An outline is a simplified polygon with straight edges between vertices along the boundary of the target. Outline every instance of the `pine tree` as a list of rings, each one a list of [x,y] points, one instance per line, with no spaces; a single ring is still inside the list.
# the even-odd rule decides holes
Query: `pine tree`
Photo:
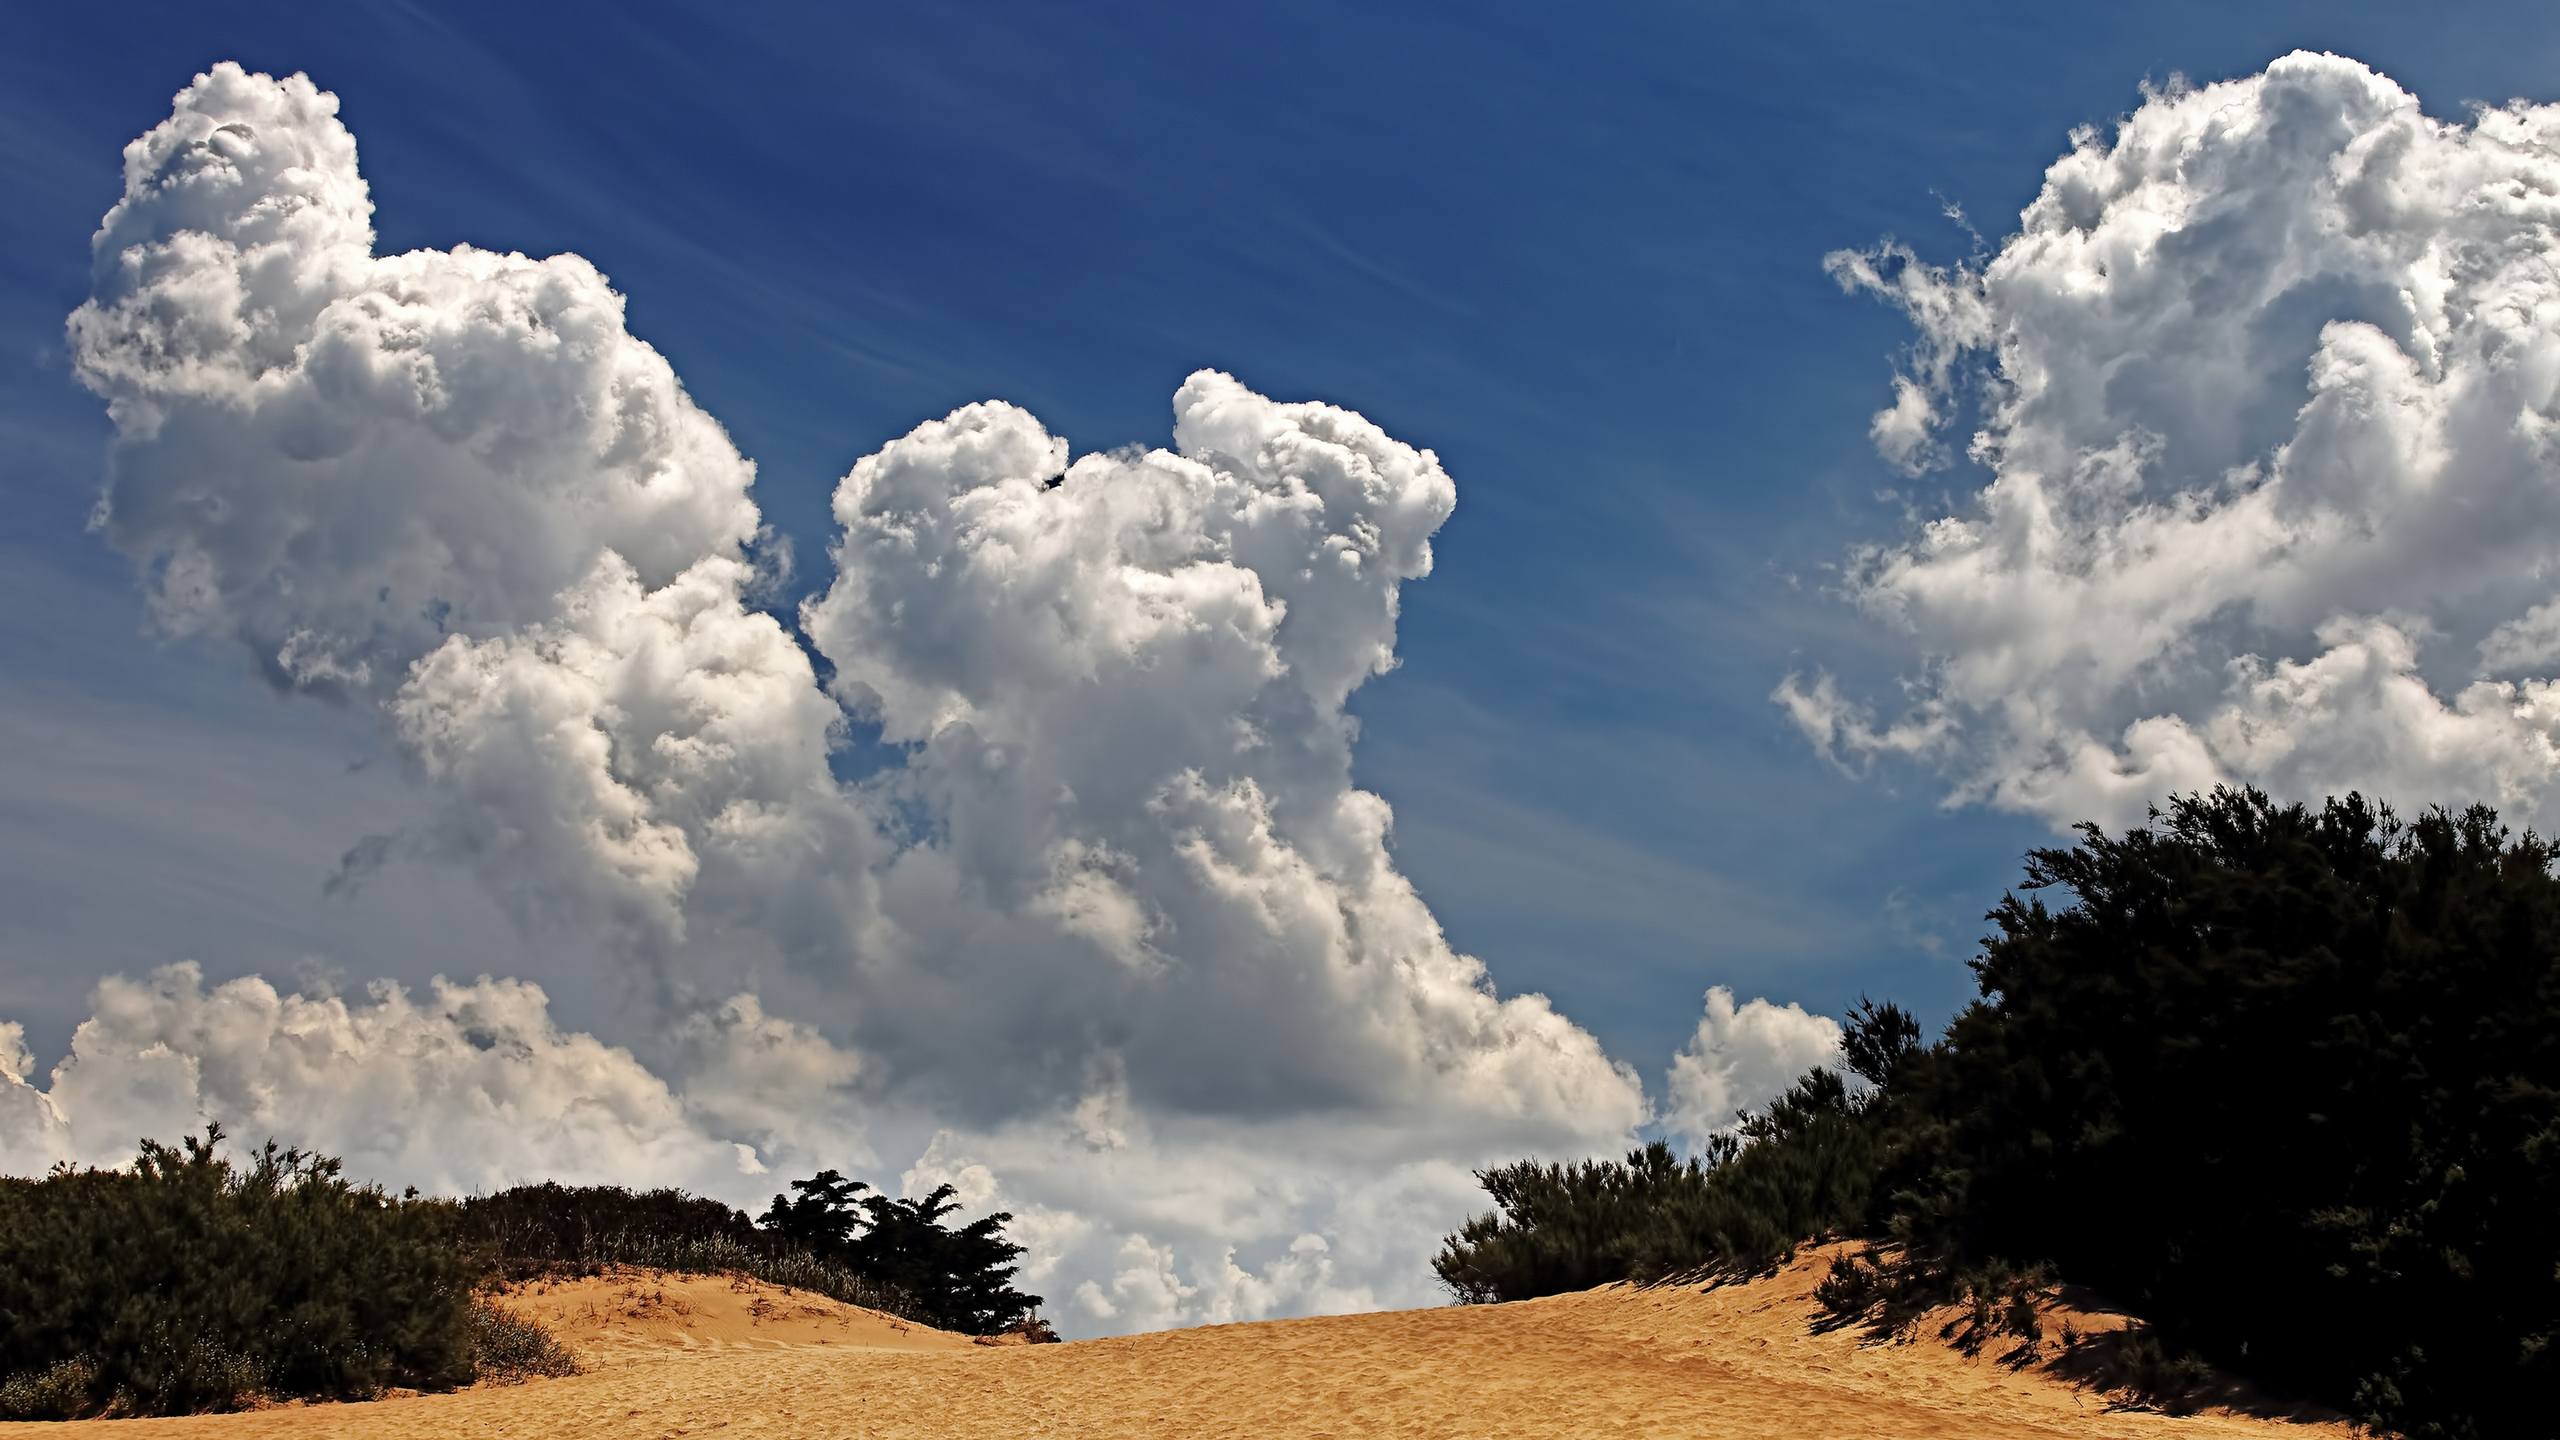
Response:
[[[871,1187],[829,1168],[808,1179],[790,1182],[790,1189],[799,1193],[793,1198],[776,1194],[759,1224],[778,1238],[828,1262],[845,1263],[852,1259],[857,1233],[868,1217],[863,1196]]]
[[[913,1298],[925,1322],[957,1333],[997,1334],[1035,1311],[1042,1297],[1021,1292],[1011,1286],[1024,1248],[1005,1239],[1001,1228],[1014,1217],[999,1211],[954,1229],[944,1222],[958,1210],[957,1191],[946,1183],[920,1199],[890,1198],[832,1169],[790,1185],[796,1196],[776,1195],[759,1223],[772,1235]]]
[[[1035,1309],[1041,1301],[1010,1286],[1025,1248],[1004,1238],[1001,1227],[1014,1217],[999,1211],[952,1230],[943,1222],[957,1210],[956,1189],[945,1183],[918,1200],[872,1195],[862,1200],[869,1227],[853,1244],[853,1263],[887,1283],[920,1297],[938,1327],[969,1334],[994,1334],[1011,1326]]]

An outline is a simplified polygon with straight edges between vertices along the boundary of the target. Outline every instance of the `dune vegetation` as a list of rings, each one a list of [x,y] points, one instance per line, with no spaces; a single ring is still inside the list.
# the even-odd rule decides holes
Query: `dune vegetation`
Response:
[[[0,1348],[12,1373],[0,1377],[0,1419],[47,1419],[95,1413],[172,1413],[228,1409],[271,1395],[353,1398],[395,1387],[443,1389],[475,1375],[471,1272],[465,1253],[450,1242],[440,1209],[347,1181],[334,1161],[269,1144],[242,1163],[219,1154],[220,1129],[172,1148],[147,1140],[130,1170],[58,1170],[42,1180],[0,1180]]]
[[[604,1274],[617,1268],[750,1278],[956,1333],[1052,1338],[1035,1314],[1040,1300],[1009,1285],[1021,1248],[1002,1238],[1003,1213],[953,1228],[948,1188],[918,1200],[886,1200],[831,1172],[794,1184],[761,1225],[722,1203],[680,1192],[536,1184],[460,1200],[394,1194],[344,1178],[337,1161],[269,1143],[242,1161],[224,1154],[218,1125],[174,1148],[146,1139],[133,1166],[120,1170],[60,1168],[46,1178],[0,1180],[0,1421],[221,1411],[286,1399],[342,1399],[574,1373],[576,1359],[540,1326],[490,1299],[506,1283]]]
[[[1890,1440],[2350,1440],[2344,1424],[2316,1417],[2227,1412],[2178,1417],[2107,1403],[2045,1367],[2018,1367],[1942,1345],[1874,1345],[1852,1330],[1809,1326],[1813,1292],[1835,1245],[1750,1283],[1655,1288],[1609,1287],[1511,1305],[1456,1306],[1196,1327],[1046,1347],[957,1335],[738,1277],[682,1277],[636,1270],[522,1282],[497,1297],[503,1307],[555,1333],[580,1356],[582,1374],[536,1384],[397,1396],[355,1406],[289,1406],[236,1414],[79,1423],[49,1433],[112,1440],[572,1440],[716,1434],[724,1440],[789,1440],[858,1435],[867,1440],[1324,1440],[1390,1435],[1536,1440],[1599,1434],[1736,1440],[1825,1435]],[[2102,1330],[2118,1317],[2050,1310],[2054,1323]]]
[[[1866,1241],[1832,1265],[1819,1296],[1835,1322],[1893,1335],[1953,1303],[1959,1339],[2037,1350],[2076,1338],[2042,1333],[2041,1303],[2062,1281],[2093,1288],[2150,1322],[2116,1347],[2119,1375],[2170,1404],[2196,1399],[2215,1366],[2333,1405],[2380,1431],[2445,1438],[2545,1433],[2560,1374],[2560,921],[2552,845],[2508,832],[2486,807],[2401,819],[2354,796],[2314,809],[2227,790],[2179,799],[2125,835],[2084,826],[2078,843],[2031,853],[2021,895],[2001,900],[1974,966],[1980,993],[1932,1043],[1899,1007],[1867,1003],[1847,1018],[1842,1074],[1819,1070],[1688,1162],[1655,1145],[1618,1163],[1508,1166],[1482,1175],[1497,1208],[1448,1238],[1435,1266],[1460,1300],[1514,1300],[1617,1280],[1764,1273],[1819,1235]]]

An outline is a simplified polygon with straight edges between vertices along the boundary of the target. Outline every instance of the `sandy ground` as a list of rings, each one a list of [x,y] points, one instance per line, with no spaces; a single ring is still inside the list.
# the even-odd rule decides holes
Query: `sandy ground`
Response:
[[[804,1295],[723,1279],[635,1276],[565,1283],[518,1293],[509,1302],[553,1326],[591,1368],[575,1377],[351,1405],[298,1406],[216,1417],[0,1426],[0,1435],[266,1440],[633,1436],[1034,1438],[1039,1437],[1663,1436],[1894,1440],[1898,1437],[2280,1437],[2338,1440],[2346,1429],[2216,1412],[2182,1419],[2110,1408],[2104,1397],[1933,1342],[1868,1345],[1853,1333],[1811,1334],[1809,1297],[1823,1258],[1817,1253],[1770,1280],[1710,1289],[1603,1290],[1510,1305],[1421,1310],[1215,1327],[1061,1345],[989,1346]]]

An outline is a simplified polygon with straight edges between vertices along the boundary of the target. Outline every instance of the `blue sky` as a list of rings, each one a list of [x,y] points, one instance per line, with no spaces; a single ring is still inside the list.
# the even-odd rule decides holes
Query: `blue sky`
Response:
[[[576,959],[519,937],[462,878],[413,869],[349,899],[321,893],[339,853],[419,803],[363,721],[272,698],[231,655],[148,639],[124,565],[84,532],[108,426],[64,366],[61,320],[87,293],[87,236],[119,190],[114,156],[197,70],[223,57],[337,90],[375,193],[382,250],[472,244],[588,256],[631,298],[630,320],[760,468],[757,498],[821,584],[829,489],[852,461],[923,419],[990,395],[1022,403],[1084,450],[1164,440],[1167,394],[1194,367],[1221,366],[1270,396],[1335,400],[1442,456],[1461,493],[1430,579],[1405,591],[1398,672],[1361,692],[1358,778],[1397,807],[1396,856],[1461,948],[1485,957],[1505,990],[1536,989],[1649,1073],[1688,1035],[1707,984],[1836,1012],[1866,990],[1943,1015],[1968,992],[1962,956],[2043,820],[1944,806],[1929,773],[1840,774],[1816,756],[1768,699],[1783,674],[1811,663],[1882,685],[1901,663],[1825,591],[1826,566],[1901,520],[1865,431],[1908,327],[1823,274],[1823,254],[1893,234],[1948,259],[1973,243],[1941,211],[1955,203],[1996,243],[2074,127],[2125,113],[2145,77],[2240,75],[2299,45],[2357,55],[2419,94],[2432,114],[2549,88],[2560,16],[2540,7],[1971,7],[1961,28],[1921,7],[1126,6],[820,7],[801,13],[681,5],[17,7],[0,24],[0,138],[12,202],[0,210],[0,789],[0,1014],[25,1020],[40,1057],[59,1055],[95,976],[191,954],[217,975],[318,964],[362,976],[493,970],[545,979],[569,1020],[609,1028],[620,999],[574,983]]]

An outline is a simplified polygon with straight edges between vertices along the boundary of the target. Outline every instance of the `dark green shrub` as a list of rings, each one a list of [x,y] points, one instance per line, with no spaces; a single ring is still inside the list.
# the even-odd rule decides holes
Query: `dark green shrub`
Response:
[[[13,1372],[4,1389],[10,1408],[55,1413],[177,1413],[234,1408],[256,1397],[362,1397],[392,1386],[443,1387],[471,1379],[468,1270],[434,1211],[343,1180],[336,1161],[270,1145],[238,1164],[218,1154],[219,1130],[174,1149],[146,1140],[130,1172],[59,1169],[44,1180],[0,1183],[0,1352]]]
[[[1978,1354],[1999,1340],[2020,1342],[2009,1354],[2016,1359],[2032,1358],[2041,1347],[2043,1326],[2038,1303],[2054,1292],[2050,1277],[2040,1269],[2020,1269],[1997,1259],[1954,1276],[1949,1287],[1958,1311],[1941,1333],[1967,1354]]]
[[[1660,1142],[1629,1153],[1624,1162],[1541,1163],[1525,1161],[1477,1174],[1497,1208],[1472,1220],[1447,1239],[1432,1265],[1443,1284],[1463,1303],[1491,1303],[1575,1291],[1631,1277],[1642,1235],[1681,1197],[1703,1194],[1707,1184],[1705,1164],[1698,1160],[1679,1161]]]
[[[2119,1332],[2111,1355],[2115,1387],[2172,1414],[2185,1413],[2195,1409],[2219,1377],[2214,1367],[2197,1353],[2165,1346],[2155,1329],[2144,1324]]]
[[[1709,1146],[1699,1185],[1673,1192],[1665,1205],[1637,1225],[1629,1242],[1630,1279],[1649,1281],[1761,1274],[1787,1261],[1799,1243],[1860,1223],[1867,1211],[1874,1164],[1873,1122],[1836,1072],[1816,1069],[1760,1113],[1745,1118],[1738,1139]]]
[[[1930,1312],[1962,1303],[1970,1310],[1970,1347],[1978,1350],[1991,1325],[1990,1300],[1981,1285],[1969,1283],[1953,1268],[1904,1262],[1897,1250],[1870,1246],[1836,1256],[1814,1294],[1823,1329],[1857,1325],[1881,1336],[1907,1338]]]
[[[1878,1318],[1892,1300],[1894,1272],[1877,1263],[1872,1250],[1858,1250],[1835,1256],[1814,1293],[1818,1307],[1833,1320],[1840,1323],[1870,1322]]]
[[[720,1202],[674,1189],[637,1191],[611,1186],[572,1187],[545,1181],[455,1201],[454,1233],[488,1265],[548,1268],[648,1263],[632,1257],[640,1251],[671,1254],[721,1242],[751,1244],[759,1238],[748,1215]]]
[[[1744,1117],[1738,1137],[1716,1137],[1702,1154],[1681,1161],[1660,1141],[1630,1153],[1623,1162],[1521,1163],[1478,1173],[1497,1208],[1446,1238],[1433,1267],[1444,1285],[1462,1302],[1515,1301],[1623,1280],[1646,1282],[1763,1272],[1784,1261],[1800,1242],[1865,1220],[1876,1161],[1871,1106],[1831,1070],[1814,1070],[1763,1111]]]
[[[1975,1347],[2006,1335],[2040,1349],[2036,1299],[2051,1274],[2094,1288],[2157,1326],[2125,1341],[2108,1380],[2181,1404],[2216,1364],[2333,1405],[2378,1429],[2449,1440],[2507,1436],[2560,1387],[2560,852],[2533,834],[2513,837],[2485,807],[2402,821],[2354,796],[2314,809],[2227,790],[2176,799],[2145,828],[2030,854],[2025,888],[2068,897],[2061,909],[2009,896],[1974,963],[1981,994],[1933,1045],[1894,1007],[1864,1004],[1851,1015],[1843,1058],[1872,1088],[1852,1097],[1810,1080],[1699,1164],[1633,1155],[1625,1167],[1508,1167],[1485,1175],[1501,1209],[1452,1236],[1436,1264],[1460,1298],[1512,1298],[1611,1279],[1762,1265],[1796,1241],[1844,1230],[1877,1243],[1836,1263],[1817,1293],[1829,1320],[1900,1332],[1936,1306],[1961,1306],[1952,1336]]]
[[[1882,1189],[1905,1269],[1946,1278],[1994,1260],[2047,1264],[2151,1320],[2164,1356],[2196,1355],[2355,1411],[2366,1424],[2422,1436],[2498,1436],[2560,1382],[2560,888],[2551,847],[2532,834],[2512,838],[2485,807],[2403,822],[2351,795],[2315,811],[2245,791],[2178,799],[2147,828],[2033,853],[2027,887],[2068,895],[2064,909],[2008,898],[1975,965],[1983,995],[1900,1085]],[[2163,1357],[2149,1367],[2166,1386],[2179,1368]]]

